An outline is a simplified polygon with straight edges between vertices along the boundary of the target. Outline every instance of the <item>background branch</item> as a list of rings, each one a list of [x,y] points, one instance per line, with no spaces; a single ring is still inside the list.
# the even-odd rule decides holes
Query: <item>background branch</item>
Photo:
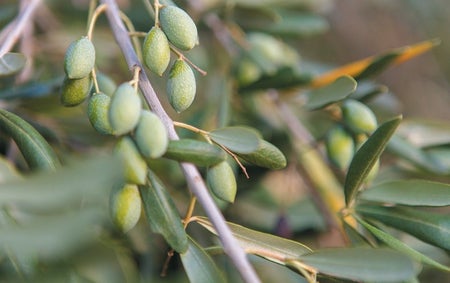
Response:
[[[231,259],[245,281],[246,282],[260,282],[252,266],[249,262],[245,253],[236,241],[227,225],[223,216],[211,197],[199,172],[195,166],[189,163],[180,163],[183,172],[191,192],[196,196],[217,231],[225,252]],[[124,26],[120,18],[119,8],[114,0],[101,0],[101,2],[107,4],[108,8],[106,14],[115,38],[124,55],[130,70],[139,67],[143,70],[140,62],[134,50],[127,31]],[[175,140],[179,139],[173,125],[173,122],[162,106],[145,72],[141,71],[139,79],[139,86],[147,103],[154,113],[160,117],[167,129],[171,140]]]

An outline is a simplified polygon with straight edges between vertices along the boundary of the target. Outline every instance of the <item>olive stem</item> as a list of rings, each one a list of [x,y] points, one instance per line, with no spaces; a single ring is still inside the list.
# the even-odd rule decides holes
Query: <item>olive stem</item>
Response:
[[[178,127],[186,129],[196,133],[200,134],[204,136],[208,136],[209,134],[210,133],[206,131],[198,128],[194,126],[182,122],[174,121],[173,120],[173,125],[176,127]]]
[[[159,3],[159,0],[155,0],[154,2],[155,16],[155,26],[158,27],[160,26],[159,19],[159,12],[160,8],[161,8],[164,6]]]
[[[132,22],[126,14],[119,10],[120,16],[122,20],[125,24],[127,28],[130,33],[136,32],[136,31]],[[133,37],[132,39],[135,50],[137,54],[138,58],[142,60],[143,56],[142,57],[142,52],[141,45],[138,38]]]
[[[195,64],[190,60],[181,52],[177,50],[177,49],[172,46],[170,46],[171,51],[175,53],[181,61],[182,60],[183,60],[193,67],[196,70],[203,76],[206,76],[207,74],[208,73]]]
[[[92,40],[93,29],[94,29],[96,22],[99,16],[107,9],[107,5],[103,4],[101,4],[95,9],[90,20],[89,21],[89,25],[87,34],[87,38],[90,40]]]
[[[217,231],[225,252],[229,257],[246,283],[256,283],[261,282],[249,261],[244,251],[239,245],[225,221],[224,217],[212,198],[198,169],[191,163],[182,162],[180,165],[186,179],[189,188],[196,197],[204,209],[206,214],[211,221]],[[114,0],[100,0],[109,6],[106,13],[112,31],[130,69],[131,70],[138,66],[143,68],[134,50],[126,29],[120,18],[119,8]],[[168,131],[170,140],[178,140],[179,138],[175,130],[173,122],[161,104],[145,72],[140,72],[139,85],[146,102],[155,114],[159,116]]]
[[[215,142],[215,144],[216,144],[220,147],[228,154],[232,157],[239,166],[245,175],[248,180],[250,178],[248,174],[245,166],[241,163],[236,154],[235,154],[226,147],[221,144]]]
[[[91,72],[91,74],[93,81],[96,94],[97,93],[99,93],[100,92],[98,83],[97,79],[97,75],[94,67]]]

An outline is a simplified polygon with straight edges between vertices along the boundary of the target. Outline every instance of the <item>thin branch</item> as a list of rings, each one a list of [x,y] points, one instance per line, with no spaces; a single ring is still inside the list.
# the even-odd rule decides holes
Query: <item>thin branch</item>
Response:
[[[6,38],[3,43],[0,47],[0,57],[1,57],[12,49],[15,43],[16,43],[25,27],[30,23],[30,20],[37,7],[41,0],[30,0],[30,1],[24,10],[19,14],[15,20],[14,28],[11,28],[11,31]]]
[[[191,192],[196,196],[218,233],[224,249],[246,282],[261,282],[247,258],[245,253],[236,241],[227,225],[223,216],[209,193],[203,180],[197,168],[192,163],[180,163],[183,172]],[[109,6],[106,13],[115,38],[123,53],[130,70],[140,66],[143,69],[134,50],[130,39],[128,33],[120,19],[120,13],[115,0],[100,0]],[[173,122],[162,106],[145,72],[143,70],[140,74],[139,85],[146,101],[155,114],[159,116],[167,129],[171,140],[178,140],[179,138],[174,128]]]

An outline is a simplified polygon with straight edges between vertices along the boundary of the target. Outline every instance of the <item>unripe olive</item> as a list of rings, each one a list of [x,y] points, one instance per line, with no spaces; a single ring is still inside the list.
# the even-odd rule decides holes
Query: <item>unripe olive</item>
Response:
[[[366,133],[370,133],[374,131],[377,127],[377,121],[375,116],[371,109],[364,104],[360,102],[355,100],[349,99],[344,102],[342,106],[342,112],[344,120],[346,124],[355,134]]]
[[[142,155],[146,158],[157,158],[162,156],[166,152],[168,145],[169,140],[167,131],[164,125],[158,116],[152,112],[146,110],[141,111],[141,116],[136,128],[134,137],[138,148]]]
[[[108,114],[109,107],[111,99],[109,96],[103,93],[97,93],[90,98],[88,104],[88,117],[91,124],[96,131],[102,134],[112,134],[112,129],[109,121]]]
[[[141,199],[137,185],[127,184],[122,187],[112,192],[110,200],[110,209],[112,218],[115,225],[123,232],[127,232],[135,226],[139,219],[141,214]]]
[[[68,48],[65,55],[64,62],[64,69],[66,74],[68,78],[73,79],[80,79],[88,76],[94,67],[95,63],[95,49],[93,43],[86,37],[84,36],[79,39],[71,43]]]
[[[171,69],[169,74],[169,78],[167,84],[167,92],[170,103],[175,110],[179,113],[187,109],[192,103],[195,97],[196,89],[196,83],[194,74],[192,70],[188,64],[183,60],[177,59]]]
[[[193,48],[198,42],[198,35],[197,28],[191,17],[183,10],[175,6],[164,6],[160,11],[159,16],[161,27],[170,42],[176,47],[183,50],[189,50]]]
[[[80,105],[88,96],[92,87],[92,81],[89,75],[81,79],[70,79],[66,77],[63,82],[61,89],[61,93],[60,100],[63,105],[68,107]]]
[[[354,155],[355,147],[353,139],[351,135],[341,126],[338,126],[333,128],[328,132],[325,143],[328,157],[332,163],[336,165],[339,169],[343,170],[347,169]]]
[[[124,170],[125,178],[126,182],[134,184],[145,184],[146,180],[147,172],[147,164],[143,158],[140,154],[135,144],[131,138],[127,136],[123,136],[117,143],[114,150],[116,155],[117,154],[120,156],[124,164]]]
[[[154,26],[148,33],[144,40],[143,47],[143,58],[146,65],[150,70],[157,74],[161,76],[168,66],[170,61],[170,48],[168,40],[164,32],[158,27]]]
[[[221,162],[208,168],[207,175],[207,182],[209,187],[216,197],[222,200],[229,202],[234,202],[237,190],[237,186],[235,176],[233,171],[230,165],[225,161]]]
[[[97,71],[96,77],[99,89],[99,91],[109,96],[110,96],[113,94],[117,87],[117,85],[113,79],[112,79],[108,76],[102,73],[98,72]]]
[[[133,130],[137,124],[139,120],[141,111],[142,104],[141,100],[136,91],[129,83],[122,83],[116,90],[111,97],[111,101],[108,114],[110,123],[114,134],[117,135],[121,135],[129,132]]]

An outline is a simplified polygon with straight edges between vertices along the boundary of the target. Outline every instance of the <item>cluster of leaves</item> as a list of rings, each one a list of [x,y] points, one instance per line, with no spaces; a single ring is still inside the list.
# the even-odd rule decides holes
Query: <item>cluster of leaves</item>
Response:
[[[90,141],[98,139],[97,133],[68,134],[68,140],[51,146],[44,140],[58,134],[41,124],[28,122],[9,111],[0,110],[1,147],[4,154],[12,138],[32,172],[41,171],[29,176],[18,173],[14,167],[27,168],[19,158],[1,161],[1,268],[5,280],[89,280],[110,282],[137,281],[138,276],[148,279],[158,275],[168,247],[179,253],[185,272],[176,272],[177,266],[165,265],[171,279],[178,282],[187,278],[192,282],[222,282],[239,280],[212,236],[219,234],[200,209],[189,208],[184,222],[179,216],[193,200],[176,162],[191,162],[202,167],[217,165],[231,155],[249,173],[250,179],[234,170],[239,190],[231,195],[212,191],[218,196],[217,203],[227,217],[230,230],[245,252],[265,259],[250,258],[266,283],[264,272],[276,271],[276,282],[311,282],[343,279],[368,282],[414,282],[420,275],[418,264],[449,273],[445,252],[449,252],[450,226],[448,211],[450,204],[449,124],[431,125],[415,121],[404,121],[396,112],[378,118],[382,122],[354,155],[348,169],[335,168],[322,154],[323,136],[333,126],[344,123],[338,109],[344,101],[351,99],[368,104],[379,95],[387,95],[386,87],[369,80],[386,68],[410,59],[430,49],[437,42],[429,41],[383,53],[318,75],[314,66],[304,66],[297,51],[284,41],[317,34],[327,29],[326,20],[312,12],[317,4],[310,1],[270,1],[236,1],[231,8],[220,1],[212,7],[197,7],[199,14],[206,17],[195,19],[202,35],[199,48],[219,38],[220,51],[232,60],[221,61],[207,46],[203,55],[211,65],[206,81],[200,78],[196,103],[182,116],[189,124],[177,123],[191,132],[180,132],[181,140],[170,142],[164,159],[150,160],[146,184],[138,186],[147,218],[125,236],[108,225],[107,200],[112,186],[121,182],[121,169],[116,160],[108,158],[87,161],[60,169],[60,158],[69,163],[66,149],[80,139],[84,148],[93,149]],[[0,95],[11,109],[13,99],[26,101],[31,92],[40,92],[47,97],[55,96],[51,82],[38,82],[31,86],[4,89]],[[318,235],[336,227],[339,235],[349,246],[323,250],[315,239],[306,245],[305,231],[314,231]],[[9,77],[25,66],[22,55],[8,53],[0,58],[0,75]],[[383,164],[373,183],[365,181],[385,150],[392,161]],[[83,251],[90,248],[101,252],[94,273],[87,267],[90,254]],[[121,274],[100,269],[101,261],[108,266],[121,266]],[[260,168],[281,169],[287,164],[284,156],[275,144],[288,156],[288,170],[272,172]],[[68,117],[79,128],[87,127],[86,121]],[[407,137],[413,130],[422,140],[414,142]],[[191,135],[193,131],[212,143],[200,142]],[[109,150],[110,140],[106,138],[98,145]],[[105,247],[113,249],[113,254],[104,253]],[[224,34],[216,35],[218,23]],[[162,259],[156,265],[149,257]],[[62,258],[67,259],[63,265],[55,262]],[[162,234],[162,243],[154,233]],[[130,250],[138,262],[133,262]],[[199,128],[213,128],[209,132]],[[58,149],[58,156],[51,147]],[[60,117],[52,117],[59,123]],[[206,167],[201,173],[208,174]]]

